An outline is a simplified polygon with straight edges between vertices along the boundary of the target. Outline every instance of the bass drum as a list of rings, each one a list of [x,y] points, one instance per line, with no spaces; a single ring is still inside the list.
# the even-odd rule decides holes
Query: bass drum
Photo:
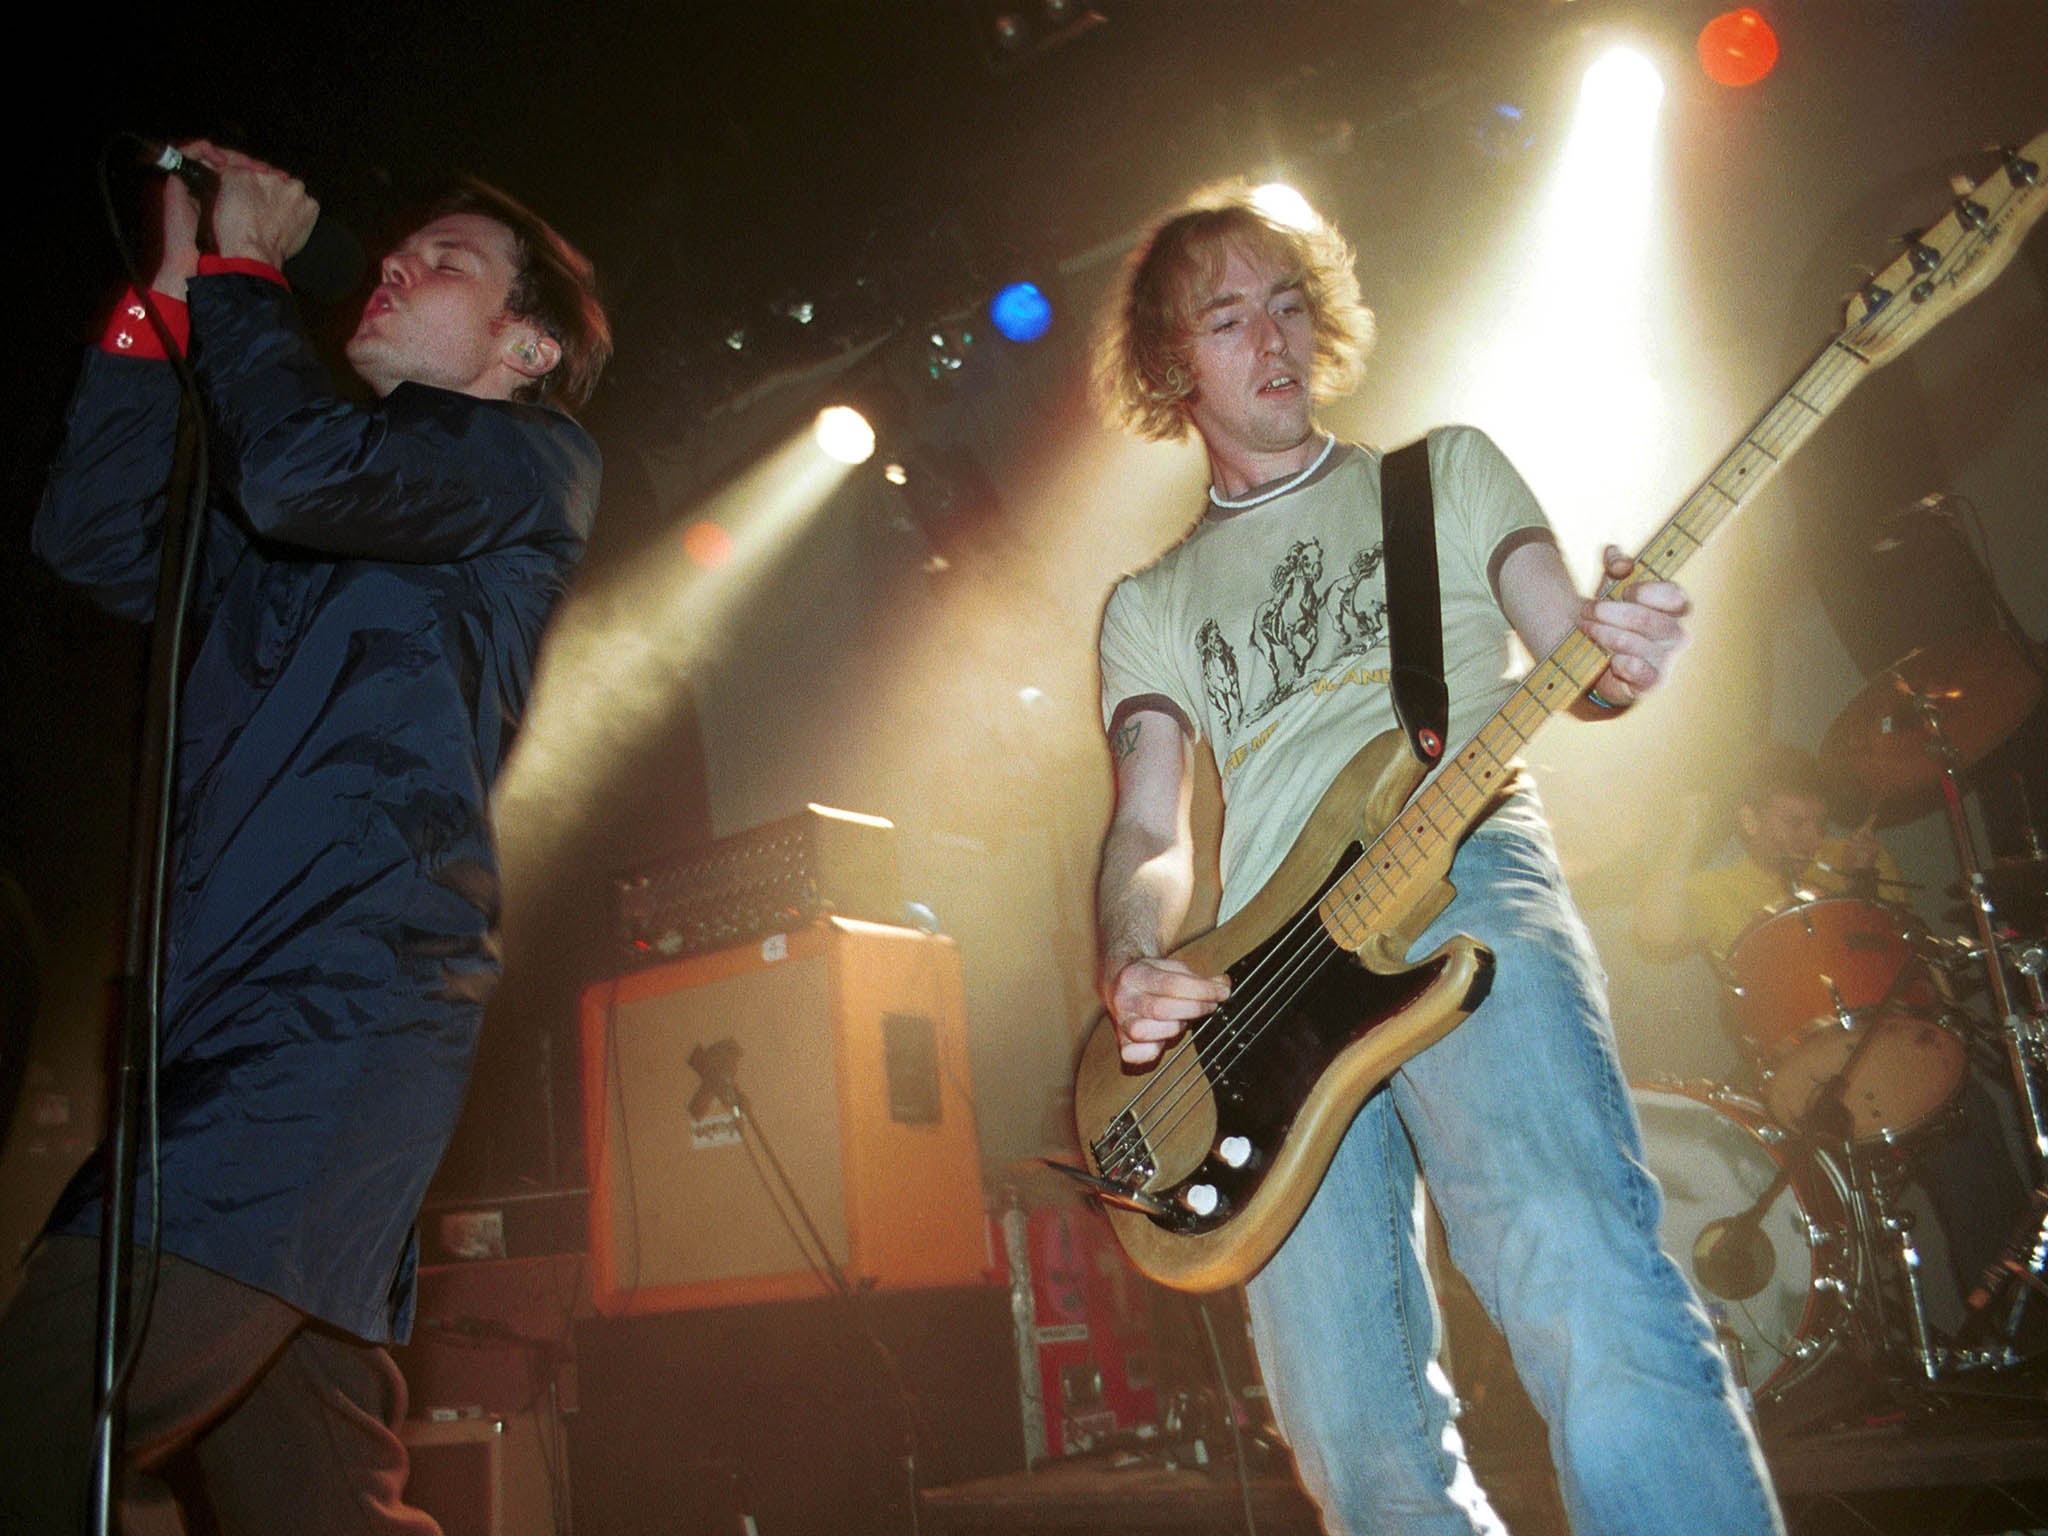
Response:
[[[1630,1086],[1643,1131],[1648,1166],[1663,1190],[1662,1241],[1705,1303],[1722,1308],[1739,1345],[1744,1376],[1760,1404],[1774,1400],[1819,1370],[1846,1330],[1855,1285],[1858,1248],[1851,1234],[1848,1187],[1835,1165],[1823,1156],[1791,1159],[1789,1181],[1766,1209],[1758,1230],[1761,1239],[1747,1284],[1723,1282],[1727,1295],[1701,1282],[1696,1266],[1723,1228],[1709,1226],[1747,1212],[1786,1168],[1789,1154],[1763,1106],[1718,1086],[1700,1083],[1636,1084]]]

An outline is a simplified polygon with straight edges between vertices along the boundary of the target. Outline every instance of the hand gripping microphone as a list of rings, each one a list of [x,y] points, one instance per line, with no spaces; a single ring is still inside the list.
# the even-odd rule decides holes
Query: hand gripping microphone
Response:
[[[284,271],[294,290],[319,305],[334,304],[347,297],[363,275],[366,256],[359,242],[347,230],[324,214],[319,216],[302,249],[284,262]],[[210,167],[181,153],[175,146],[145,140],[137,158],[146,169],[177,177],[198,196],[208,196],[218,188],[218,177]]]

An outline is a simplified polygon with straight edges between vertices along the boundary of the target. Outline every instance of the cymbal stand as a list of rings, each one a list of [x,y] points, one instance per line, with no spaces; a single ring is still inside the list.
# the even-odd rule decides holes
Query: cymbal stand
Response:
[[[2028,1215],[2006,1248],[1972,1291],[1958,1338],[1969,1342],[1995,1331],[1997,1342],[1970,1362],[1998,1366],[2017,1363],[2020,1357],[2014,1343],[2031,1292],[2048,1297],[2048,1178],[2048,1108],[2035,1069],[2048,1033],[2048,999],[2044,999],[2041,974],[2048,961],[2037,949],[2022,952],[2015,965],[2027,979],[2029,1007],[2022,1011],[2006,977],[2006,945],[1994,924],[1994,907],[1985,872],[1979,864],[1962,797],[1958,768],[1960,758],[1944,733],[1940,704],[1898,679],[1898,686],[1916,708],[1929,735],[1928,754],[1941,762],[1941,791],[1960,870],[1969,893],[1968,903],[2002,1040],[2031,1135],[2029,1176],[2034,1192]]]
[[[2016,1364],[2025,1357],[2014,1342],[2025,1319],[2027,1304],[2037,1296],[2048,1301],[2048,1183],[2036,1181],[2026,1212],[2003,1248],[1983,1272],[1968,1297],[1959,1339],[1965,1345],[1981,1347],[1976,1362],[1993,1366]],[[2048,1016],[2048,999],[2043,996],[2043,973],[2048,970],[2048,945],[2037,939],[2018,952],[2013,964],[2025,979],[2036,1022]],[[1986,1339],[1995,1339],[1997,1343],[1982,1348]]]

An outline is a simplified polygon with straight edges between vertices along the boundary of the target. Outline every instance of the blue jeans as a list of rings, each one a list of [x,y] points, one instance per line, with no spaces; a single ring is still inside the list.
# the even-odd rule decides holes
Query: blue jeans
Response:
[[[1440,1320],[1421,1265],[1417,1164],[1440,1213],[1451,1256],[1505,1336],[1525,1386],[1546,1420],[1565,1507],[1579,1536],[1759,1536],[1784,1530],[1761,1458],[1704,1315],[1680,1270],[1657,1247],[1661,1197],[1644,1163],[1636,1116],[1615,1053],[1599,965],[1545,837],[1487,824],[1466,841],[1452,868],[1459,897],[1414,947],[1418,957],[1460,931],[1491,947],[1498,963],[1491,995],[1464,1024],[1408,1062],[1359,1112],[1310,1208],[1278,1254],[1247,1286],[1251,1321],[1266,1383],[1303,1480],[1333,1534],[1499,1532],[1502,1528],[1465,1461],[1449,1383],[1435,1360]]]

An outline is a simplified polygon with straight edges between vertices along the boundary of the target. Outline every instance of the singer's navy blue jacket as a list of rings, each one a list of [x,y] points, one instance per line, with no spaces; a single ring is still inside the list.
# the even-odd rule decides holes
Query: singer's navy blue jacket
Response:
[[[411,1329],[418,1207],[459,1115],[486,1000],[497,976],[498,867],[487,817],[489,793],[525,704],[540,631],[584,545],[598,496],[599,456],[590,438],[562,413],[407,384],[368,408],[342,399],[308,343],[288,292],[256,276],[209,275],[191,283],[192,354],[211,425],[214,485],[183,692],[162,1037],[163,1233],[167,1250],[257,1287],[366,1340],[403,1339]],[[175,432],[176,386],[168,363],[89,353],[33,535],[40,558],[116,613],[142,621],[153,612],[162,497]],[[70,1232],[98,1230],[96,1158],[67,1189],[52,1224]]]

